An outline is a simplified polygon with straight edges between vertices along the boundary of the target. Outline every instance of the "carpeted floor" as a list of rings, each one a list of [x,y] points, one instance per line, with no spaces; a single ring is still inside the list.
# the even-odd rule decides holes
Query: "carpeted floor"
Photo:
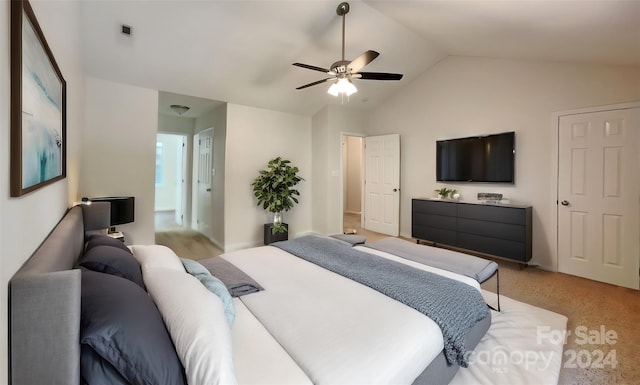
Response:
[[[545,271],[534,268],[522,268],[517,264],[496,259],[500,266],[500,293],[513,299],[564,315],[568,318],[566,342],[559,384],[620,384],[631,385],[640,384],[640,316],[640,292],[564,274]],[[207,238],[196,232],[171,230],[156,232],[156,243],[166,245],[174,250],[179,256],[196,259],[222,254]],[[357,216],[351,223],[345,217],[345,227],[355,228],[358,234],[365,235],[370,242],[385,236],[360,229]],[[497,279],[493,278],[482,285],[483,289],[495,292]],[[540,325],[540,338],[555,338],[545,334],[544,325]]]
[[[164,231],[156,231],[155,236],[156,244],[163,245],[169,247],[179,256],[184,258],[188,258],[196,260],[220,255],[223,252],[218,248],[206,237],[200,233],[192,230],[168,230]]]

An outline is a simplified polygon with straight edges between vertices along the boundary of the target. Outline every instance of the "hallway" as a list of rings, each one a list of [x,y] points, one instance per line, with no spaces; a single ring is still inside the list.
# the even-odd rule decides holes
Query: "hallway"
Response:
[[[155,213],[155,243],[169,247],[179,256],[196,260],[221,255],[222,251],[212,243],[209,239],[199,232],[185,228],[177,224],[174,219],[175,211],[160,211]]]

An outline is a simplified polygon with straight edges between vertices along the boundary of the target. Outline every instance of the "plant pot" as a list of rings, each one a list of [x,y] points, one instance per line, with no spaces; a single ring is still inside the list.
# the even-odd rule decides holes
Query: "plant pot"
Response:
[[[288,224],[284,223],[282,225],[287,228],[287,232],[283,233],[279,233],[273,234],[272,230],[273,226],[273,222],[268,224],[264,224],[264,229],[263,240],[265,245],[272,244],[270,243],[281,241],[288,240]]]
[[[273,223],[275,224],[279,224],[283,223],[283,217],[282,212],[276,212],[275,214],[274,212]]]

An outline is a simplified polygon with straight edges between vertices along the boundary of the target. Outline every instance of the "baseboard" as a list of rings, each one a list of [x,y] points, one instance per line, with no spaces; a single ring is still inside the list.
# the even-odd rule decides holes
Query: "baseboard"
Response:
[[[248,242],[243,242],[229,245],[225,245],[225,247],[220,249],[226,252],[230,252],[244,249],[256,247],[260,246],[264,246],[262,242],[263,241],[252,241]]]
[[[224,244],[223,244],[216,239],[207,237],[217,248],[224,251]]]
[[[536,265],[531,261],[530,261],[532,265],[534,265],[539,269],[551,272],[557,272],[557,270],[554,270],[551,266],[545,265]]]

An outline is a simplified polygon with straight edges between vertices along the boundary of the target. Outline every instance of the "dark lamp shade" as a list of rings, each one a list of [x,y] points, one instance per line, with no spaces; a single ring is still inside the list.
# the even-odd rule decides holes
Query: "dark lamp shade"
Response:
[[[134,222],[135,202],[135,197],[98,197],[89,199],[93,202],[109,202],[111,205],[111,209],[110,226],[119,225]]]

